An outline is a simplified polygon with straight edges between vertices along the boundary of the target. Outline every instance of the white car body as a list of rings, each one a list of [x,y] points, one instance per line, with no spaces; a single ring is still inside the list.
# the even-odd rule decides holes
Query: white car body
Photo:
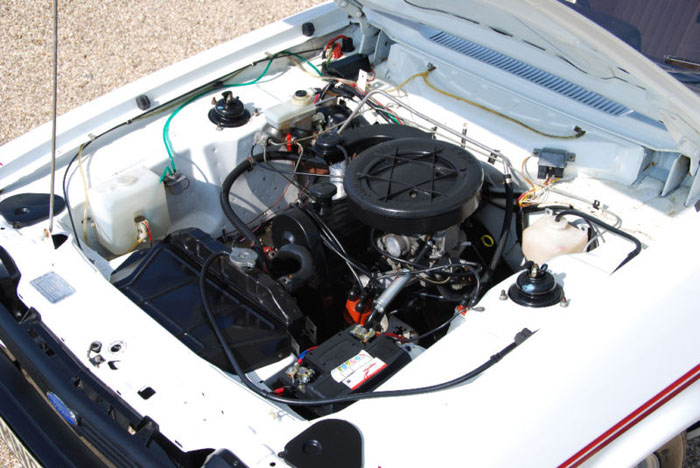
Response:
[[[524,328],[537,332],[500,362],[467,384],[430,394],[359,401],[325,418],[347,420],[361,432],[363,467],[448,466],[633,466],[700,419],[700,287],[700,246],[695,242],[700,226],[694,203],[700,198],[700,98],[609,33],[555,1],[497,1],[443,2],[450,15],[395,0],[328,3],[262,28],[137,81],[60,117],[57,123],[57,194],[65,167],[83,142],[143,113],[133,100],[142,93],[159,106],[266,56],[342,32],[352,36],[358,50],[369,54],[382,89],[392,88],[432,64],[431,83],[551,133],[565,134],[578,125],[587,132],[580,139],[552,140],[428,88],[418,78],[405,85],[397,96],[414,108],[460,133],[466,124],[468,137],[499,151],[517,168],[536,148],[555,147],[577,154],[559,188],[586,200],[598,200],[622,219],[622,229],[637,236],[645,246],[640,254],[613,274],[633,245],[608,232],[602,245],[588,252],[556,257],[547,263],[567,293],[568,307],[524,308],[501,298],[520,271],[489,287],[477,305],[454,321],[448,333],[380,386],[382,390],[418,387],[446,381],[482,364]],[[150,416],[164,436],[185,451],[227,448],[250,467],[287,466],[279,454],[292,438],[314,424],[288,408],[254,395],[235,377],[204,361],[109,283],[109,275],[128,255],[107,261],[89,247],[78,248],[65,210],[56,217],[53,234],[65,233],[69,240],[55,249],[44,222],[17,230],[1,218],[0,244],[10,253],[22,275],[17,293],[84,366],[140,414]],[[219,131],[204,117],[211,98],[199,99],[179,112],[170,129],[178,166],[194,182],[184,195],[167,195],[172,230],[195,226],[213,235],[232,228],[218,206],[218,187],[231,169],[246,158],[255,133],[265,125],[265,109],[287,100],[294,90],[325,86],[283,59],[271,69],[272,78],[236,91],[247,106],[261,110],[246,126]],[[100,138],[83,155],[90,185],[141,164],[158,173],[169,163],[160,136],[169,112],[164,110]],[[606,113],[430,39],[437,30],[515,58],[611,99],[628,109],[617,116]],[[44,125],[0,148],[2,198],[24,192],[47,193],[49,183],[50,124]],[[53,304],[29,282],[50,272],[58,273],[76,292]],[[117,369],[92,365],[86,352],[93,341],[123,344]],[[586,74],[549,53],[489,29],[491,25],[556,47],[569,61],[589,70]],[[74,164],[68,192],[77,224],[82,219],[84,191]],[[295,360],[290,355],[254,375],[267,378]],[[570,197],[549,193],[548,200],[587,205]],[[259,76],[261,65],[233,79],[243,81]],[[316,28],[312,39],[302,34],[301,25],[311,21]],[[148,386],[157,392],[146,400],[137,393]],[[397,106],[393,110],[410,122],[411,113]],[[438,130],[438,138],[458,140],[454,135]],[[458,17],[467,10],[479,24]],[[264,188],[266,182],[255,180],[249,190]],[[270,199],[253,201],[260,210]]]

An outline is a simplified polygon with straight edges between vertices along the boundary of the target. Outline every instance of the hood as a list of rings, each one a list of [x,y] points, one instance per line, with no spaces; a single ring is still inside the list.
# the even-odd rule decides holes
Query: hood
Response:
[[[700,161],[700,97],[639,52],[598,25],[565,5],[553,0],[364,0],[357,2],[338,0],[341,6],[375,10],[406,18],[489,47],[510,56],[539,67],[614,100],[637,112],[664,123],[675,142],[679,151],[692,159],[691,172],[695,173]],[[498,40],[484,43],[486,35],[473,34],[479,29],[459,27],[459,22],[498,32]]]

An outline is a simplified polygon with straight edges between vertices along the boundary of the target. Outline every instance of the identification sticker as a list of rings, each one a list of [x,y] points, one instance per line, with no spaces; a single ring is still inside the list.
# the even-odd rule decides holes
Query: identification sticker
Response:
[[[386,367],[386,363],[377,357],[372,357],[370,354],[363,350],[353,357],[342,363],[331,371],[332,378],[337,382],[342,383],[352,389],[356,389],[361,385]]]
[[[50,272],[30,281],[30,284],[42,294],[50,303],[54,304],[75,293],[75,289],[56,273],[54,272]]]

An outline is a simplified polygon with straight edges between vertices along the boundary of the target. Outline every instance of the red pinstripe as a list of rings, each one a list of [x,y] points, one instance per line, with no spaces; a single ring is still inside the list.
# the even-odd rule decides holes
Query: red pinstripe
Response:
[[[655,396],[639,407],[564,462],[558,468],[571,468],[579,466],[588,459],[646,417],[693,383],[700,379],[700,363],[692,369],[671,384]]]

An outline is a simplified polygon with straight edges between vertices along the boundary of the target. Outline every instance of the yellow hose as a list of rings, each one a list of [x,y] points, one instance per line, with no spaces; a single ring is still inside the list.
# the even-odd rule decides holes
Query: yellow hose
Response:
[[[471,100],[462,97],[443,90],[431,83],[428,79],[428,74],[434,69],[428,69],[426,71],[414,74],[408,78],[398,86],[392,89],[387,92],[397,91],[416,78],[421,77],[426,85],[436,92],[443,95],[478,108],[516,124],[534,133],[548,138],[559,139],[577,139],[584,135],[586,132],[578,127],[574,127],[575,134],[562,136],[547,133],[539,130],[521,121]]]

